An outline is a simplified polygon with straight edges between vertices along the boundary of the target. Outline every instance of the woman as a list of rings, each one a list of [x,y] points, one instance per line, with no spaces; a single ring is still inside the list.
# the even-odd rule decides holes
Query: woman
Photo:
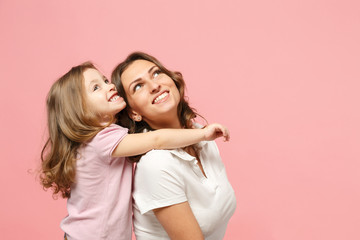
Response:
[[[235,211],[236,203],[234,192],[229,182],[215,142],[203,142],[183,149],[169,150],[153,150],[142,156],[137,165],[135,174],[133,195],[134,201],[134,222],[135,234],[138,240],[149,239],[200,239],[217,240],[222,239],[225,233],[228,221]],[[196,116],[196,112],[188,104],[184,97],[185,83],[180,73],[169,71],[155,58],[142,52],[136,52],[129,55],[126,60],[118,65],[112,73],[112,79],[120,93],[127,103],[127,111],[122,111],[126,114],[117,115],[120,125],[128,127],[131,132],[139,132],[164,128],[193,128],[198,126],[193,121]]]

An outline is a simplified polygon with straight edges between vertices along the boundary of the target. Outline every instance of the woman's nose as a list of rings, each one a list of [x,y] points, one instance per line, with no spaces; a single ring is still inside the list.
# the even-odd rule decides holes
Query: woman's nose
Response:
[[[151,82],[150,87],[150,91],[151,93],[155,93],[159,91],[160,91],[160,85],[159,84],[155,82]]]

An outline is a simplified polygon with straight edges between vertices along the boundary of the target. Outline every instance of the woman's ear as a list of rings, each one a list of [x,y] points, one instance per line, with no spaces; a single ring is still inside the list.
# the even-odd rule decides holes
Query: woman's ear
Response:
[[[142,116],[140,114],[135,111],[131,109],[129,109],[128,112],[129,117],[133,120],[137,122],[143,121],[142,120]]]

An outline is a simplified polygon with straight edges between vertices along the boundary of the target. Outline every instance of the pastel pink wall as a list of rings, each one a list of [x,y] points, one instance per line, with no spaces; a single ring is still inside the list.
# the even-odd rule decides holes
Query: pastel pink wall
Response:
[[[188,86],[188,93],[191,104],[211,122],[225,123],[231,131],[232,138],[230,144],[218,141],[230,180],[236,192],[238,207],[229,225],[225,239],[268,240],[320,240],[360,240],[360,93],[360,1],[298,0],[211,1],[207,0],[185,1],[150,0],[142,1],[110,1],[0,0],[1,105],[0,218],[0,231],[2,239],[61,239],[60,220],[66,215],[65,200],[52,200],[50,192],[44,192],[28,170],[36,168],[45,138],[45,98],[52,82],[72,66],[91,59],[109,76],[113,67],[131,51],[142,50],[155,55],[171,69],[182,71]]]

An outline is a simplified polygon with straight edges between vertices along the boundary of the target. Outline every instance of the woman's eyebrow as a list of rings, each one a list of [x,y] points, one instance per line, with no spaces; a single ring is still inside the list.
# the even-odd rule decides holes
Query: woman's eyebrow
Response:
[[[131,82],[129,86],[129,90],[130,90],[132,85],[140,81],[141,81],[142,78],[140,77]],[[148,71],[148,74],[150,74],[155,67],[158,67],[156,65],[152,66]]]
[[[151,73],[152,69],[158,66],[155,65],[151,67],[148,71],[148,73]]]
[[[132,85],[142,80],[142,78],[137,78],[137,79],[130,83],[129,87],[128,88],[129,91],[131,91]]]

